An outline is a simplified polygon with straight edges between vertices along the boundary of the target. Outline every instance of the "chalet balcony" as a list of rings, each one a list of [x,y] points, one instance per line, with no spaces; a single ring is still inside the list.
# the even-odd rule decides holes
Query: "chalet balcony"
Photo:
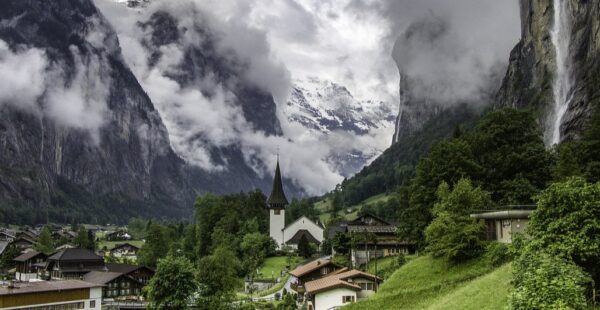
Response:
[[[301,284],[295,283],[291,283],[290,288],[295,291],[299,294],[301,294],[305,293],[305,289],[303,285]]]

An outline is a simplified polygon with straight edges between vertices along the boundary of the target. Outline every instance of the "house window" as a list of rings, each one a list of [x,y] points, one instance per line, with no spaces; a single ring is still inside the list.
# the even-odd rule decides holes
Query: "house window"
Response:
[[[95,308],[96,306],[96,302],[97,301],[93,300],[91,301],[90,302],[90,308]]]
[[[282,210],[276,209],[274,211],[275,216],[276,215],[280,215],[280,211]]]
[[[327,267],[325,267],[321,269],[321,274],[324,275],[328,274],[329,271]]]
[[[343,296],[342,299],[342,303],[349,303],[354,302],[355,298],[354,296]]]

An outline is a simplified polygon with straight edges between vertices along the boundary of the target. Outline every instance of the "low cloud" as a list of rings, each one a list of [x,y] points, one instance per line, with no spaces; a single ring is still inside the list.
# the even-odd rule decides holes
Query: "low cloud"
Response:
[[[37,101],[45,89],[45,71],[48,65],[45,52],[39,49],[31,48],[19,47],[13,52],[9,47],[6,42],[0,40],[0,81],[0,106],[5,105],[9,105],[15,108],[31,112],[39,112]]]
[[[15,52],[11,51],[6,42],[0,40],[0,77],[3,81],[0,85],[0,105],[5,105],[48,118],[55,121],[57,125],[84,131],[89,133],[94,143],[99,143],[99,131],[106,121],[106,100],[109,93],[108,67],[100,57],[93,55],[84,56],[72,45],[70,49],[75,64],[72,78],[67,79],[68,74],[62,70],[67,67],[60,63],[50,63],[46,56],[46,52],[37,48],[28,48],[24,46],[18,46]]]
[[[375,155],[384,150],[392,139],[393,127],[382,126],[361,137],[344,132],[334,132],[320,136],[310,135],[304,127],[288,122],[282,111],[290,92],[291,80],[314,76],[346,86],[358,100],[375,100],[397,109],[399,73],[391,54],[396,39],[402,36],[410,26],[433,16],[442,19],[448,29],[446,38],[432,44],[421,39],[402,45],[403,52],[395,57],[412,75],[424,81],[424,85],[448,85],[439,95],[459,98],[469,96],[481,86],[475,82],[497,62],[508,60],[508,52],[518,37],[518,8],[515,1],[471,0],[448,1],[300,0],[272,0],[250,1],[224,0],[191,0],[177,1],[155,0],[144,10],[132,10],[111,0],[94,0],[118,32],[124,57],[159,111],[168,130],[174,150],[189,162],[209,171],[218,171],[228,167],[214,163],[210,153],[211,146],[239,146],[245,154],[247,163],[260,174],[272,174],[276,149],[282,150],[281,162],[284,173],[310,194],[322,194],[344,179],[328,161],[332,153],[372,150]],[[214,41],[219,56],[227,58],[242,73],[228,81],[218,81],[208,73],[193,85],[180,85],[174,78],[184,50],[191,46],[200,47],[208,34]],[[251,83],[274,95],[279,108],[277,112],[285,136],[280,137],[254,131],[234,102],[235,96],[228,91],[230,83]],[[160,10],[166,11],[177,17],[179,29],[186,33],[181,41],[161,48],[162,56],[154,66],[148,66],[149,52],[143,42],[149,40],[148,33],[138,26],[137,21],[147,21],[151,14]]]

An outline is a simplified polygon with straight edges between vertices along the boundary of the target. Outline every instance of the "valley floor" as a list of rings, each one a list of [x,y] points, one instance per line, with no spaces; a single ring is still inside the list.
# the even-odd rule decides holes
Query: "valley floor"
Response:
[[[453,266],[442,260],[424,256],[412,260],[393,274],[381,287],[377,294],[368,299],[343,308],[348,310],[415,309],[451,309],[504,309],[507,304],[509,291],[511,287],[511,265],[507,264],[498,268],[491,268],[485,259],[474,260],[457,266]]]

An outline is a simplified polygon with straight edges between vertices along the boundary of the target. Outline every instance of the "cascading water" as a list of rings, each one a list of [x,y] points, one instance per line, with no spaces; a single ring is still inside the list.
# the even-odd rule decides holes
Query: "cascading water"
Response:
[[[403,110],[404,109],[403,104],[403,89],[402,72],[400,72],[399,91],[399,112],[397,118],[395,132],[396,130],[395,135],[393,140],[393,144],[394,143],[398,142],[400,134],[400,126]]]
[[[570,36],[570,24],[568,6],[568,0],[553,0],[554,14],[554,24],[551,33],[551,40],[554,46],[555,50],[556,75],[554,81],[553,89],[554,103],[552,114],[548,122],[548,130],[546,133],[546,139],[549,145],[560,143],[561,137],[560,127],[564,116],[568,108],[572,96],[571,65],[569,52]]]

